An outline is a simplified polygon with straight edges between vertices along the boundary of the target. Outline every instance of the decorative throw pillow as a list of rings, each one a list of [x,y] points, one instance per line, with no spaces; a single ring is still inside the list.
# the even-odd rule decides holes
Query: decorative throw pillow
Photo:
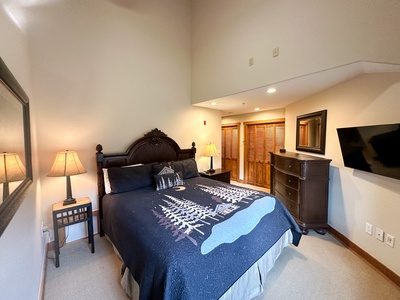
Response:
[[[168,173],[160,175],[154,175],[154,180],[156,188],[157,191],[169,188],[176,186],[184,185],[183,177],[181,171],[174,173]]]
[[[161,163],[157,163],[152,165],[153,175],[155,175],[170,174],[175,173],[175,171],[172,167],[171,162],[165,162]]]
[[[176,172],[181,171],[183,175],[183,179],[188,179],[193,177],[197,177],[199,176],[197,166],[197,164],[194,158],[190,158],[192,159],[188,159],[179,161],[175,161],[171,162],[172,167],[175,171]]]

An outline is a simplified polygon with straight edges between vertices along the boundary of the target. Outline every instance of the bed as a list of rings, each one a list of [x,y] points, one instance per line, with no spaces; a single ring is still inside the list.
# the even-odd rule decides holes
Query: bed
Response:
[[[106,235],[115,248],[123,263],[125,289],[128,295],[132,294],[131,282],[136,282],[140,288],[139,299],[251,299],[262,292],[266,275],[283,249],[291,243],[297,246],[301,237],[301,232],[293,218],[278,199],[273,195],[213,180],[199,176],[195,159],[196,150],[194,142],[190,149],[181,149],[175,141],[156,128],[131,144],[125,152],[113,154],[105,154],[101,145],[97,145],[96,159],[97,163],[99,202],[100,236]]]

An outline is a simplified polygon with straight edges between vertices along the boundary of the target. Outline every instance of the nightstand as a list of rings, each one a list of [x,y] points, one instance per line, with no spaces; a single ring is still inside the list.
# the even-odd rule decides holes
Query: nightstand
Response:
[[[94,253],[95,251],[94,246],[93,227],[92,208],[92,204],[89,198],[85,196],[85,198],[76,199],[76,203],[69,205],[63,206],[63,201],[58,202],[52,205],[52,210],[53,218],[54,236],[55,254],[56,262],[55,264],[57,269],[59,266],[59,259],[60,249],[59,244],[58,229],[67,226],[75,224],[82,222],[87,222],[88,234],[88,243],[91,244],[91,252]]]
[[[216,180],[227,183],[230,183],[230,170],[215,169],[215,172],[211,173],[205,172],[200,172],[199,174],[203,177],[205,177],[211,179]]]

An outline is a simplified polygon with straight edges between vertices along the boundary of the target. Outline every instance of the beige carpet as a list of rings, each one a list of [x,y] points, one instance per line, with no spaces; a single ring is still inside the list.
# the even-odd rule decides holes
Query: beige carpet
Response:
[[[361,299],[366,300],[371,299],[400,299],[400,289],[369,265],[343,246],[329,234],[322,236],[310,231],[309,235],[302,237],[299,247],[287,247],[278,259],[267,280],[264,293],[256,298],[256,300],[272,299],[276,300],[285,299]],[[86,240],[81,240],[67,244],[61,249],[60,262],[60,268],[55,268],[54,259],[48,259],[47,264],[45,291],[45,300],[84,299],[128,299],[119,284],[120,280],[119,275],[121,264],[107,240],[96,235],[95,240],[96,253],[91,254]],[[54,257],[54,252],[49,252],[48,257]]]

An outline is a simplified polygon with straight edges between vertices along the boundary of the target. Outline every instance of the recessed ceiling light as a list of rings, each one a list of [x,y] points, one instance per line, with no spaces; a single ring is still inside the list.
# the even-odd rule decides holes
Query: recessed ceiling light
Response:
[[[219,103],[215,102],[211,102],[211,104],[209,105],[215,106]]]
[[[260,110],[260,108],[256,108],[253,110],[258,111]]]
[[[266,92],[270,94],[275,93],[277,90],[274,88],[269,88]]]

